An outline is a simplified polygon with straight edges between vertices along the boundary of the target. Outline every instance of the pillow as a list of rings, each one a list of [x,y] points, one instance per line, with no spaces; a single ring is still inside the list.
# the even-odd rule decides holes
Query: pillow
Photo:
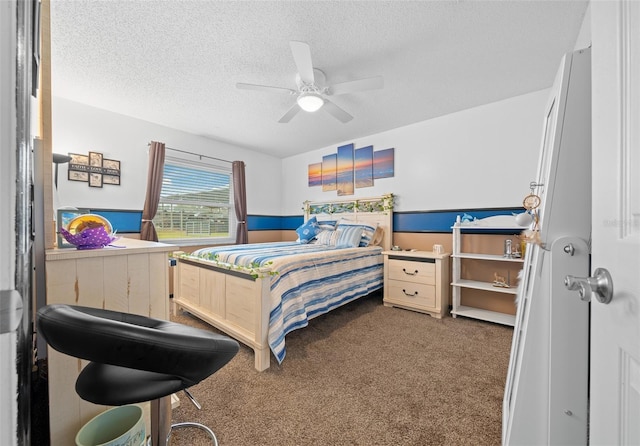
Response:
[[[335,232],[337,233],[336,247],[347,248],[359,247],[361,242],[363,232],[363,228],[359,226],[339,225]]]
[[[378,226],[376,229],[374,234],[369,244],[369,246],[380,246],[384,239],[384,230],[382,227]]]
[[[360,227],[362,230],[361,240],[359,244],[360,247],[365,247],[369,245],[374,234],[377,228],[377,224],[364,223],[358,222],[354,222],[347,220],[341,219],[337,225],[337,229],[340,229],[342,227]]]
[[[335,230],[335,229],[337,222],[336,220],[325,220],[321,221],[318,221],[318,226],[319,224],[320,229],[325,230]]]
[[[298,238],[297,242],[306,244],[314,238],[321,230],[318,225],[315,215],[302,225],[296,229],[296,233],[298,234]]]
[[[317,244],[321,244],[329,246],[336,246],[337,234],[336,230],[323,230],[316,235],[315,241]]]

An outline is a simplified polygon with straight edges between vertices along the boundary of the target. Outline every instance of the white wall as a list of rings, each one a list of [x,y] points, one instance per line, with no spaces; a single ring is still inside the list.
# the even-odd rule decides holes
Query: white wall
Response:
[[[523,197],[529,192],[528,185],[535,175],[542,134],[543,114],[549,90],[543,90],[350,141],[357,147],[373,145],[375,151],[395,147],[395,174],[394,178],[376,179],[374,187],[357,189],[354,196],[366,197],[391,192],[396,195],[396,210],[401,211],[520,206]],[[155,140],[165,142],[167,146],[230,160],[241,159],[247,163],[248,213],[256,215],[300,215],[304,200],[326,200],[337,196],[335,192],[322,192],[321,187],[308,187],[308,165],[322,161],[322,156],[336,152],[337,145],[280,160],[246,149],[54,97],[53,104],[53,150],[57,153],[75,153],[102,152],[104,157],[121,161],[122,186],[106,185],[102,188],[90,188],[87,183],[68,181],[66,165],[60,165],[58,185],[58,205],[63,206],[128,209],[142,209],[146,185],[148,141]]]
[[[53,133],[53,152],[64,154],[70,153],[88,154],[89,150],[103,153],[104,158],[121,161],[121,186],[105,185],[101,188],[89,187],[87,182],[67,181],[67,165],[59,165],[57,202],[58,206],[67,206],[115,209],[143,209],[148,164],[147,145],[153,140],[165,143],[167,147],[228,160],[243,160],[246,165],[248,212],[252,214],[279,215],[281,207],[280,193],[282,173],[280,159],[240,147],[187,133],[70,101],[54,96],[52,105]]]
[[[580,30],[575,43],[574,49],[577,50],[590,47],[591,45],[591,3],[589,3],[585,12]]]
[[[522,199],[529,191],[529,183],[534,179],[542,137],[544,108],[548,97],[547,89],[369,136],[348,141],[330,147],[283,159],[283,215],[300,215],[301,203],[306,200],[326,200],[336,197],[336,192],[322,192],[321,187],[308,187],[307,173],[309,164],[321,162],[324,155],[335,153],[338,145],[354,143],[356,148],[371,145],[377,150],[395,148],[395,174],[394,178],[376,179],[374,187],[356,189],[355,197],[368,197],[390,192],[397,196],[395,209],[400,211],[453,209],[487,207],[516,207],[521,205]]]

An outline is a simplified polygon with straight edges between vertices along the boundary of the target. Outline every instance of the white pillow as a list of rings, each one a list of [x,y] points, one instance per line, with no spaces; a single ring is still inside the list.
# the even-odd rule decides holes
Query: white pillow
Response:
[[[346,247],[348,248],[359,247],[363,236],[363,228],[359,226],[339,225],[336,230],[337,235],[336,246],[341,248]]]
[[[315,240],[316,244],[321,244],[329,246],[336,246],[337,234],[336,230],[324,230],[315,236]]]
[[[323,221],[318,220],[318,226],[323,230],[335,230],[336,228],[337,221],[335,220],[321,220]]]
[[[339,229],[342,227],[358,227],[362,228],[362,232],[361,239],[359,245],[360,247],[364,247],[368,246],[371,242],[373,236],[377,228],[377,224],[373,223],[354,222],[344,219],[340,219],[335,229]]]

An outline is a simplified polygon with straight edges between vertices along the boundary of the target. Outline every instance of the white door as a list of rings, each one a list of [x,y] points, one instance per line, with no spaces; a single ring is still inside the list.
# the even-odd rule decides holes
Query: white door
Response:
[[[608,1],[592,0],[592,58],[593,118],[592,253],[591,270],[604,267],[611,273],[614,292],[612,301],[605,305],[592,298],[591,309],[590,420],[590,443],[594,445],[640,445],[640,1]]]

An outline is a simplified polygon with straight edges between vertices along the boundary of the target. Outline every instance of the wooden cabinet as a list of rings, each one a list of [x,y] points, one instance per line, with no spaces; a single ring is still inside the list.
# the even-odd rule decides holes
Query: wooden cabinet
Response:
[[[467,223],[456,223],[453,228],[452,279],[452,309],[451,313],[453,317],[464,316],[512,326],[515,326],[515,315],[461,304],[463,289],[476,290],[507,295],[512,303],[517,293],[517,280],[518,271],[522,269],[523,259],[519,256],[514,255],[506,256],[501,246],[502,253],[498,254],[494,252],[468,252],[463,249],[463,238],[470,234],[480,234],[505,233],[513,231],[514,236],[505,237],[512,240],[512,253],[519,249],[519,244],[516,235],[526,228],[516,225],[513,216],[495,216]],[[485,273],[481,280],[466,277],[463,273],[465,262],[483,263]],[[494,275],[490,275],[486,271],[495,271]]]
[[[437,254],[432,252],[418,251],[384,251],[384,296],[383,301],[385,306],[392,306],[426,313],[437,318],[442,318],[447,313],[449,304],[449,254]]]
[[[123,238],[113,243],[120,247],[109,247],[94,250],[54,249],[46,250],[46,304],[60,303],[100,308],[137,314],[162,319],[169,319],[169,281],[168,254],[176,248],[172,245]],[[75,435],[82,425],[108,407],[94,405],[81,399],[75,391],[75,382],[80,370],[88,363],[48,348],[48,372],[50,433],[52,445],[75,445]]]

